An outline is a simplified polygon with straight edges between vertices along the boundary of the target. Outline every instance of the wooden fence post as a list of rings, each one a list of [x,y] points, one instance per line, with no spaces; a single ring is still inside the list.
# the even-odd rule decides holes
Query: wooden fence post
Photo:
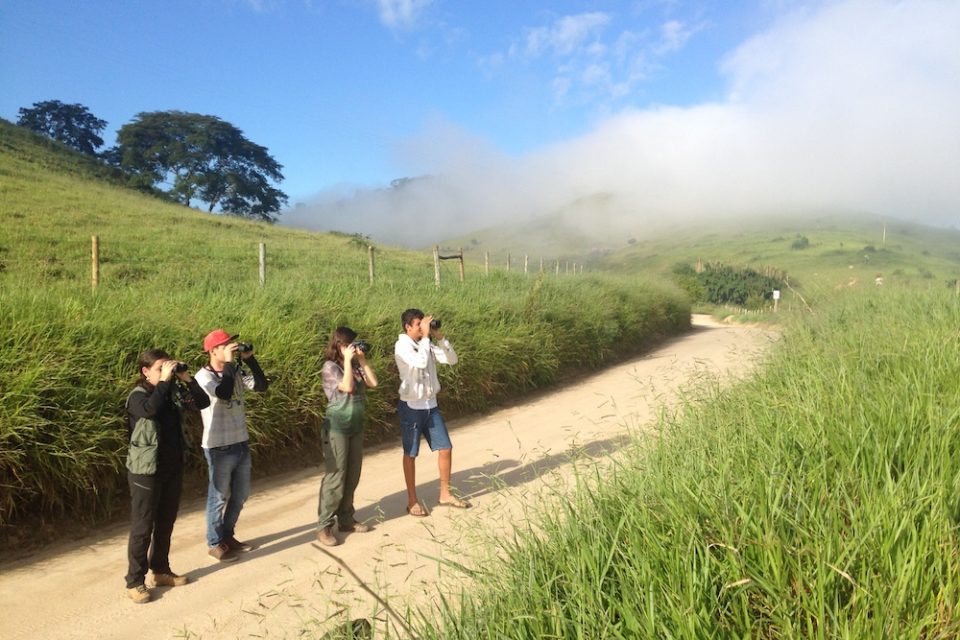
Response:
[[[375,265],[374,246],[369,244],[368,249],[368,264],[369,280],[370,284],[373,284],[375,279]]]
[[[528,256],[526,253],[524,256],[524,274],[526,275],[528,272]]]
[[[511,255],[509,252],[507,255],[506,268],[506,269],[508,273],[511,269]]]
[[[555,273],[558,277],[560,273],[560,269],[559,260],[556,261],[555,269]]]
[[[543,258],[541,255],[539,262],[539,272],[541,272],[541,274],[544,270],[544,263]]]
[[[260,242],[259,245],[259,280],[260,286],[264,286],[266,277],[266,252],[265,243]]]
[[[485,257],[484,270],[485,276],[489,276],[489,252],[485,252]]]
[[[459,274],[461,284],[465,281],[465,274],[464,261],[463,250],[461,246],[459,249]]]
[[[92,289],[97,290],[99,283],[100,264],[99,257],[99,237],[95,235],[92,238],[91,270],[92,284]]]
[[[440,269],[439,246],[435,245],[433,252],[434,260],[435,286],[439,288],[440,286]]]

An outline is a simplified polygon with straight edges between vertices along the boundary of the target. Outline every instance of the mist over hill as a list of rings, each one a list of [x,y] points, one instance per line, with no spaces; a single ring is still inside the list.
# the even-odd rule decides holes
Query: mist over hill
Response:
[[[400,175],[429,177],[406,180],[384,189],[345,187],[330,190],[281,215],[281,225],[362,233],[379,240],[420,247],[477,229],[571,211],[584,232],[684,222],[801,215],[810,211],[861,211],[930,224],[949,225],[960,221],[960,53],[954,37],[960,30],[960,3],[935,0],[902,3],[849,0],[800,8],[774,26],[740,44],[718,64],[726,82],[726,94],[715,101],[683,106],[647,105],[600,119],[588,134],[518,157],[501,152],[479,135],[438,117],[417,137],[396,145],[396,157]]]

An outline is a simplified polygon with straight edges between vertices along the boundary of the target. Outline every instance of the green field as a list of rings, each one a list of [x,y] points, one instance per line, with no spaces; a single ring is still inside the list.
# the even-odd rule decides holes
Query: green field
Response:
[[[221,325],[254,343],[272,384],[267,395],[250,402],[255,465],[260,469],[319,459],[318,428],[325,404],[319,373],[319,356],[333,328],[346,323],[375,345],[372,360],[382,387],[372,395],[370,441],[395,437],[396,373],[392,357],[401,311],[413,305],[439,316],[463,360],[457,368],[444,368],[445,408],[453,415],[481,410],[560,380],[566,371],[633,354],[689,326],[689,302],[674,288],[622,276],[542,277],[497,271],[484,278],[479,265],[469,265],[466,283],[458,283],[456,269],[446,262],[440,289],[435,288],[432,255],[376,246],[376,280],[369,284],[367,242],[354,236],[310,233],[200,212],[118,187],[107,172],[75,154],[0,121],[0,368],[0,524],[10,531],[26,517],[97,520],[110,515],[123,501],[123,459],[126,437],[122,404],[136,377],[135,359],[143,349],[159,345],[197,368],[204,362],[200,346],[204,333]],[[91,239],[100,237],[100,286],[91,287]],[[266,286],[259,286],[258,244],[267,245]],[[198,478],[204,466],[196,444],[188,462]],[[191,419],[187,434],[199,443],[198,419]]]

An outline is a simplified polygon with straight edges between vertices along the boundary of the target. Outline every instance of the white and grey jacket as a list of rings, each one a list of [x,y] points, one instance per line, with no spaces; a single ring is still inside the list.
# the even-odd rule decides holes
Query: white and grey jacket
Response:
[[[399,335],[395,348],[395,358],[401,382],[399,389],[399,398],[413,409],[429,409],[437,406],[436,397],[441,387],[437,376],[436,363],[455,365],[458,361],[458,356],[449,341],[444,339],[437,344],[431,342],[427,336],[416,342],[404,333]]]

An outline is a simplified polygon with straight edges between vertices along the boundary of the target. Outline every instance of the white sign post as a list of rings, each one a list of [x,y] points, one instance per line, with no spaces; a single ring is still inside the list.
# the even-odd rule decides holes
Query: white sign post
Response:
[[[778,310],[778,302],[780,298],[780,290],[773,290],[772,295],[774,302],[774,308],[773,310],[775,314]]]

